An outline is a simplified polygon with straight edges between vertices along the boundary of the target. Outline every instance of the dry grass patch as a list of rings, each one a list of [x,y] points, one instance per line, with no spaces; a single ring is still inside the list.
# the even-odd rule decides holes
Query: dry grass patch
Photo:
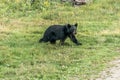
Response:
[[[118,29],[110,30],[106,29],[108,30],[105,30],[102,31],[98,34],[103,35],[120,35],[120,29],[116,28]]]
[[[99,33],[101,35],[120,35],[120,29],[119,24],[120,26],[120,20],[112,22],[111,28],[109,29],[104,30]]]

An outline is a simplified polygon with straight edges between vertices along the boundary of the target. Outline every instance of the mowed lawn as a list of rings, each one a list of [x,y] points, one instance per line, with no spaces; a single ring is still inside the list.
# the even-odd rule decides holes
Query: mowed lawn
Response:
[[[107,67],[108,62],[120,57],[120,1],[118,0],[95,0],[91,3],[78,7],[72,7],[71,5],[58,3],[56,5],[52,5],[53,8],[48,8],[47,10],[39,11],[41,10],[21,11],[16,10],[10,11],[10,12],[6,10],[7,6],[6,4],[0,3],[0,59],[0,80],[94,80],[97,76],[98,78],[98,73]],[[56,24],[65,24],[69,23],[74,25],[77,21],[78,24],[77,35],[76,34],[77,39],[84,45],[78,46],[76,45],[68,38],[65,42],[67,45],[60,46],[58,40],[57,44],[53,45],[49,43],[38,43],[39,39],[43,36],[44,31],[51,25]]]

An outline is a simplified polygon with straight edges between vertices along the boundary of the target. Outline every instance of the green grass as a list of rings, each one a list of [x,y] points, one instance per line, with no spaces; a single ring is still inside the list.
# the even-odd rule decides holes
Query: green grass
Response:
[[[120,13],[120,5],[119,7],[120,1],[118,0],[115,1],[111,0],[95,0],[94,2],[87,5],[82,6],[78,7],[71,7],[73,6],[58,3],[50,8],[47,9],[42,11],[38,10],[21,11],[17,10],[14,12],[8,12],[7,9],[7,5],[0,3],[1,4],[0,9],[0,41],[0,79],[3,80],[78,80],[90,80],[90,79],[94,80],[94,79],[99,76],[97,74],[108,66],[107,63],[112,60],[118,58],[120,54],[120,17],[119,19]],[[56,24],[64,24],[69,23],[73,24],[77,22],[79,24],[77,37],[79,41],[84,45],[81,46],[77,46],[68,39],[64,41],[70,45],[59,46],[59,40],[56,45],[52,45],[49,43],[38,43],[38,41],[42,36],[45,30],[49,25]]]

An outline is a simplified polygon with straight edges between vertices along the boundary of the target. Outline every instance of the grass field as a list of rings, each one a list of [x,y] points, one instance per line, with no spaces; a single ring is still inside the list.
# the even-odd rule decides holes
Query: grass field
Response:
[[[24,11],[15,9],[7,10],[8,9],[7,5],[1,2],[0,5],[0,80],[93,80],[97,77],[99,72],[107,67],[107,62],[111,61],[116,58],[120,58],[120,1],[118,0],[94,0],[93,2],[83,6],[77,7],[73,7],[70,5],[66,4],[56,3],[56,5],[52,5],[52,7],[41,11],[42,10],[32,10]],[[66,24],[68,23],[73,24],[77,22],[79,24],[76,37],[77,37],[79,41],[84,45],[80,46],[77,46],[68,39],[64,41],[70,45],[59,46],[59,40],[56,45],[52,45],[49,43],[38,43],[38,41],[42,36],[45,30],[49,25],[56,24]]]

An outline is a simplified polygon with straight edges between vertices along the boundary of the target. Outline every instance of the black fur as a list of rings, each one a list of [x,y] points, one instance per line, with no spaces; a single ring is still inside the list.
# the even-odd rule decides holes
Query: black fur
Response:
[[[63,44],[64,44],[64,42],[68,36],[75,44],[79,45],[83,45],[80,43],[79,43],[75,36],[78,24],[77,23],[74,25],[69,25],[71,24],[63,25],[53,25],[48,28],[45,32],[43,38],[38,41],[41,42],[48,42],[48,40],[51,44],[55,44],[56,42],[56,40],[60,40],[60,43]]]

